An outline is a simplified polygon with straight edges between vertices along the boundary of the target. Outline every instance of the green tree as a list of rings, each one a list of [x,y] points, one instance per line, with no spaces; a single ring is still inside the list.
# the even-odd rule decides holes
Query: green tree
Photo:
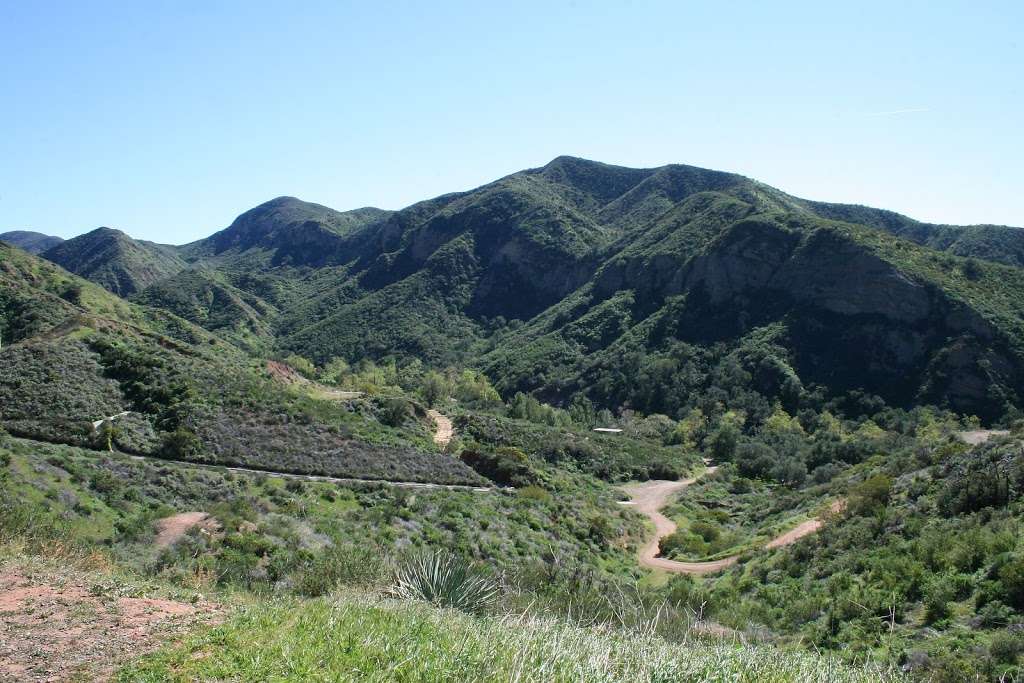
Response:
[[[420,392],[429,407],[433,408],[441,402],[449,397],[451,389],[449,382],[441,373],[431,370],[424,375],[421,386]]]

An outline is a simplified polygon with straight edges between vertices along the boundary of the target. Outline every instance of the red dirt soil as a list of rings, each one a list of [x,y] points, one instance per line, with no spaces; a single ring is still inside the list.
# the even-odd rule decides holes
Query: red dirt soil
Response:
[[[80,576],[39,576],[35,573],[0,568],[0,680],[32,681],[107,680],[119,663],[153,649],[173,633],[210,618],[215,609],[207,603],[190,604],[172,600],[108,595]]]

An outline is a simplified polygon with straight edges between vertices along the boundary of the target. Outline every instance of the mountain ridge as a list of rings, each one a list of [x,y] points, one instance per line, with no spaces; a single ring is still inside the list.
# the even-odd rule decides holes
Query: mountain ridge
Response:
[[[150,305],[163,307],[251,351],[300,353],[321,364],[337,356],[352,362],[365,358],[417,358],[432,365],[473,363],[485,367],[503,392],[533,391],[559,404],[581,393],[604,405],[636,405],[637,397],[624,387],[601,389],[595,375],[627,347],[647,361],[723,343],[735,354],[764,338],[782,375],[762,383],[767,397],[778,396],[789,373],[802,379],[799,392],[821,385],[830,393],[867,389],[901,405],[923,399],[995,419],[1024,394],[1024,312],[1013,301],[1024,300],[1019,256],[1024,254],[1024,230],[986,226],[932,226],[881,209],[807,201],[740,175],[678,164],[637,170],[563,155],[540,167],[516,172],[474,189],[425,200],[395,212],[368,208],[342,212],[292,197],[277,197],[242,214],[225,229],[187,246],[169,247],[116,237],[122,251],[151,256],[161,268],[141,257],[87,258],[69,268]],[[665,385],[661,399],[644,399],[642,410],[670,413],[688,403]],[[889,380],[893,372],[907,376],[906,387],[895,388]],[[44,257],[70,251],[74,239]]]

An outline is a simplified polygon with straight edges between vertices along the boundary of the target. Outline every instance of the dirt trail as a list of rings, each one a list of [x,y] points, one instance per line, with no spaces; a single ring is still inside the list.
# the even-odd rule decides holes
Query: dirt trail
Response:
[[[157,532],[154,543],[157,547],[162,548],[170,546],[182,538],[193,527],[199,526],[210,531],[216,531],[220,525],[205,512],[196,511],[177,514],[158,520],[156,524]]]
[[[654,524],[657,533],[641,548],[639,560],[642,566],[678,573],[701,575],[719,572],[736,563],[740,555],[731,556],[717,560],[698,562],[683,562],[657,557],[660,540],[676,531],[678,525],[659,512],[672,496],[696,482],[701,477],[695,477],[686,480],[674,481],[655,480],[622,487],[630,495],[637,510],[650,518]],[[820,529],[824,524],[819,518],[806,521],[766,543],[764,549],[773,549],[788,545]],[[840,511],[846,503],[840,500],[832,503],[830,510],[834,513]],[[711,465],[702,476],[712,473],[718,468]]]
[[[990,438],[1009,435],[1009,430],[972,430],[968,431],[962,431],[958,433],[959,438],[971,445],[978,445],[987,442]]]
[[[447,446],[454,434],[453,425],[450,419],[436,410],[432,409],[427,411],[428,416],[435,422],[435,432],[433,437],[434,443],[443,448]]]
[[[192,604],[173,600],[122,596],[115,585],[109,589],[91,577],[69,574],[44,575],[39,572],[0,568],[0,680],[34,681],[107,680],[120,661],[150,651],[166,639],[214,616],[216,607],[204,602]]]

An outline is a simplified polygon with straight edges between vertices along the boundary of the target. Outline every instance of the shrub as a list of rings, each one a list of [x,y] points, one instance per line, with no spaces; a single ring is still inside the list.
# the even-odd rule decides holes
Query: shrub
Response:
[[[184,427],[180,427],[175,431],[165,435],[160,453],[165,457],[173,459],[189,459],[201,452],[202,445],[196,434]]]
[[[347,544],[334,546],[321,552],[304,566],[295,580],[295,591],[302,595],[313,597],[327,594],[341,586],[369,586],[380,582],[384,571],[384,560],[380,553],[373,549],[361,546]]]
[[[285,358],[284,362],[299,373],[307,378],[312,379],[316,376],[316,368],[311,361],[297,354],[293,354]]]
[[[670,557],[678,555],[691,556],[702,556],[707,554],[708,547],[706,542],[699,536],[686,531],[677,531],[661,539],[659,546],[660,555],[666,557]]]
[[[401,427],[412,414],[412,406],[408,400],[401,398],[389,398],[384,401],[382,406],[380,418],[383,423],[393,427]]]
[[[1011,665],[1016,663],[1021,654],[1024,654],[1024,639],[1018,634],[1004,631],[995,635],[989,646],[989,654],[996,663]]]
[[[892,483],[890,478],[882,474],[876,474],[852,488],[850,499],[850,509],[856,514],[864,515],[873,513],[877,509],[886,505],[889,499]]]
[[[474,568],[467,560],[444,552],[418,554],[406,562],[398,570],[393,591],[394,596],[399,598],[421,600],[440,607],[448,607],[471,613],[482,612],[494,602],[499,592],[497,584]]]
[[[527,500],[531,500],[545,503],[550,501],[552,498],[551,494],[545,489],[536,485],[529,485],[518,489],[518,493],[519,497]]]
[[[949,603],[953,597],[953,591],[951,586],[947,582],[942,579],[945,577],[939,577],[928,589],[924,603],[925,609],[925,622],[928,624],[933,624],[949,617],[951,613]]]
[[[1024,610],[1024,557],[1016,557],[1003,565],[998,572],[998,577],[1006,596],[1006,602],[1018,610]]]
[[[536,483],[537,479],[536,475],[528,463],[527,456],[518,449],[510,447],[501,447],[491,453],[468,450],[461,451],[460,460],[480,474],[500,485],[517,487],[528,486]]]

